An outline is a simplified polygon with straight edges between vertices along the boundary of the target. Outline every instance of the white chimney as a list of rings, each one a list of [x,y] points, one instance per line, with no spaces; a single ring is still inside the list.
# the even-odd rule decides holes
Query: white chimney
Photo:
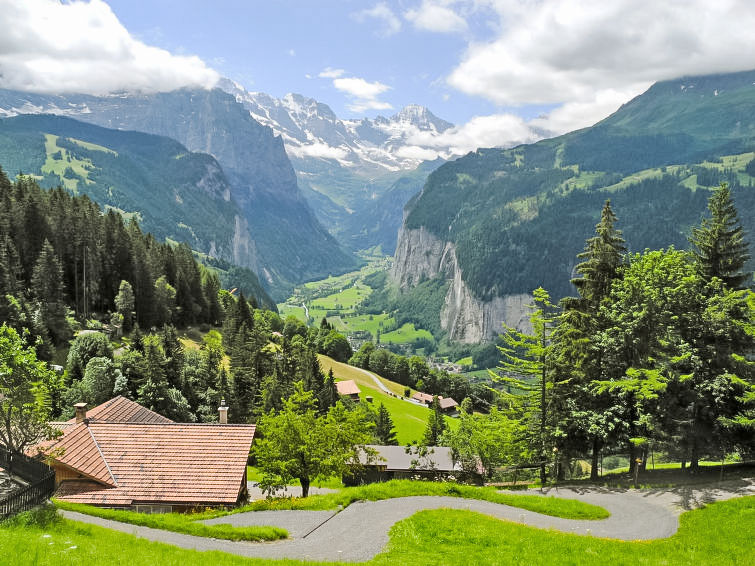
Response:
[[[223,398],[221,401],[221,405],[218,410],[219,410],[219,420],[220,424],[227,424],[228,422],[227,418],[228,412],[228,408],[225,404],[225,400]]]
[[[75,419],[76,423],[82,423],[86,418],[86,413],[87,403],[82,402],[74,404],[75,412]]]

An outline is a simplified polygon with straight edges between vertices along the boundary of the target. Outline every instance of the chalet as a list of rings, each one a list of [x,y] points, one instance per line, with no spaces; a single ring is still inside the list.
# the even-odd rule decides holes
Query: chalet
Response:
[[[458,407],[458,403],[453,398],[438,396],[439,404],[442,412],[450,414],[456,412]],[[433,402],[434,396],[420,391],[414,393],[411,397],[414,401],[430,406]]]
[[[361,390],[353,380],[342,381],[336,382],[336,387],[339,395],[348,397],[354,400],[358,401]]]
[[[55,424],[62,432],[62,436],[40,448],[47,454],[56,475],[56,498],[66,501],[113,508],[126,508],[146,512],[184,511],[201,507],[233,506],[247,498],[246,466],[255,431],[255,425],[226,424],[227,407],[220,406],[221,424],[194,424],[176,423],[124,397],[117,397],[87,412],[85,404],[77,404],[75,418],[68,422]]]
[[[452,413],[456,412],[458,408],[458,404],[453,398],[447,397],[439,397],[439,405],[442,412],[447,413]]]
[[[411,399],[424,404],[429,405],[433,402],[433,395],[418,391],[411,395]]]
[[[345,485],[356,485],[387,481],[394,479],[412,479],[416,478],[433,479],[445,478],[456,473],[461,472],[461,468],[454,463],[450,447],[427,447],[426,454],[418,454],[416,449],[410,449],[407,453],[407,447],[401,446],[367,445],[366,448],[376,452],[376,456],[368,457],[365,453],[360,453],[360,464],[358,471],[344,476],[343,481]]]

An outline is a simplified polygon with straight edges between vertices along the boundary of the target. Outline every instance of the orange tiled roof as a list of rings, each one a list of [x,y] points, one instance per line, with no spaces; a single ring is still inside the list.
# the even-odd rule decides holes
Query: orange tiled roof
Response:
[[[77,480],[63,482],[56,496],[67,501],[100,505],[108,504],[121,505],[145,502],[184,504],[234,504],[237,500],[255,430],[255,425],[185,424],[173,423],[122,423],[90,421],[68,430],[62,439],[52,447],[53,454],[58,447],[65,447],[65,452],[54,460],[61,465],[74,470],[95,481]]]
[[[361,391],[357,385],[353,380],[342,381],[336,382],[336,387],[339,395],[357,395],[361,393]]]
[[[169,423],[173,421],[141,405],[122,396],[118,396],[114,398],[88,410],[86,417],[91,420],[127,423]],[[75,418],[71,418],[67,423],[76,423]]]

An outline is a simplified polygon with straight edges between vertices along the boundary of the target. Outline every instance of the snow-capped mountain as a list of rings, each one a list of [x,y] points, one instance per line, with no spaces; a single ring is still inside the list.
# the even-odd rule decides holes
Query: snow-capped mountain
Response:
[[[281,135],[288,153],[293,160],[324,159],[335,161],[341,166],[351,168],[359,176],[373,177],[381,173],[415,169],[422,161],[450,157],[445,149],[429,148],[419,141],[433,138],[452,128],[452,124],[435,116],[427,108],[417,105],[409,105],[396,114],[388,118],[379,116],[374,119],[348,120],[339,119],[328,105],[298,94],[288,94],[279,100],[261,92],[250,92],[230,80],[224,79],[217,86],[235,96],[257,121],[272,128],[275,133]],[[304,172],[311,168],[302,163]]]

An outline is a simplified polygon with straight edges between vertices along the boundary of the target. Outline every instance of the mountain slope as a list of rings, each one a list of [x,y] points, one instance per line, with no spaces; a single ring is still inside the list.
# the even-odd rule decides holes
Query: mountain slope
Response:
[[[755,145],[755,72],[681,79],[657,84],[595,126],[552,139],[507,150],[481,149],[432,172],[420,196],[410,205],[397,247],[392,279],[405,290],[428,278],[443,277],[451,282],[444,304],[438,306],[442,326],[453,339],[474,342],[500,333],[501,323],[524,324],[528,292],[542,284],[557,298],[574,292],[569,283],[579,253],[597,221],[602,203],[610,198],[631,250],[675,245],[686,248],[689,228],[698,223],[705,210],[708,194],[706,190],[724,180],[733,185],[735,198],[746,227],[752,235],[755,192],[749,187],[754,179],[744,171]],[[739,155],[721,161],[723,155]]]
[[[161,240],[168,239],[186,243],[199,252],[227,260],[236,260],[244,247],[253,248],[249,234],[239,230],[241,211],[230,195],[230,185],[218,162],[211,155],[189,152],[184,146],[169,138],[136,132],[107,129],[65,117],[50,115],[22,115],[0,120],[0,165],[11,175],[19,171],[35,176],[43,187],[64,186],[75,194],[84,194],[105,208],[111,208],[138,219],[141,227]],[[271,303],[256,278],[248,274],[246,288],[254,293],[261,305]]]
[[[231,96],[219,90],[183,89],[178,91],[146,95],[128,94],[97,97],[80,95],[48,96],[0,90],[0,106],[7,114],[47,112],[71,115],[81,120],[110,128],[137,130],[175,138],[190,150],[205,152],[215,156],[225,172],[230,183],[230,195],[242,210],[240,231],[249,230],[257,252],[249,253],[245,265],[257,271],[270,288],[283,295],[293,283],[352,268],[355,264],[354,258],[340,249],[337,243],[317,221],[297,187],[295,175],[279,137],[275,137],[270,129],[261,125]]]
[[[414,170],[426,159],[434,159],[438,152],[447,158],[450,154],[448,150],[429,151],[415,145],[413,140],[420,136],[427,140],[435,138],[453,126],[420,105],[410,105],[388,118],[379,116],[374,119],[342,120],[325,104],[298,94],[288,94],[279,100],[262,92],[249,92],[233,81],[223,80],[218,84],[247,109],[255,120],[269,127],[282,138],[304,195],[321,223],[345,245],[354,250],[381,245],[386,249],[394,248],[394,225],[369,230],[373,237],[365,239],[361,220],[375,209],[375,204],[401,177]],[[389,216],[400,215],[407,199],[384,199],[380,205],[390,207]],[[391,234],[387,240],[380,237],[383,233]]]

